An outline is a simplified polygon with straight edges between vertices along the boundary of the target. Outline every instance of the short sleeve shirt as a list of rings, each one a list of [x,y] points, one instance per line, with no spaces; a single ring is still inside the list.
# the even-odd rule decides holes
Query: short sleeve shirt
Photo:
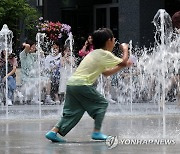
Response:
[[[17,60],[14,56],[12,59],[8,59],[8,73],[12,71],[13,69],[13,67],[17,67],[18,66],[17,61]],[[3,77],[6,75],[6,63],[5,59],[1,58],[0,59],[0,76]],[[14,74],[16,73],[12,74],[13,77],[17,76]]]
[[[96,49],[88,54],[82,61],[74,73],[69,79],[67,83],[67,85],[91,85],[96,81],[100,74],[101,74],[107,69],[112,68],[122,62],[122,59],[117,57],[114,55],[109,51],[101,49]]]

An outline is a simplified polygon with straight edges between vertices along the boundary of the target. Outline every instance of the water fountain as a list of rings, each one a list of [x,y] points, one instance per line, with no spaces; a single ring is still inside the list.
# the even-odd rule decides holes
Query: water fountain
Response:
[[[41,47],[41,43],[45,42],[44,41],[45,33],[37,33],[36,37],[37,43],[36,47],[37,45],[38,60],[38,101],[41,102],[41,90],[42,92],[41,87],[41,79],[42,81],[41,74],[41,69],[42,71],[41,66],[41,54],[42,50]],[[41,114],[42,109],[41,107],[41,103],[39,103],[39,118],[41,118],[42,112]]]
[[[109,115],[125,116],[126,117],[131,116],[150,115],[157,116],[158,121],[157,125],[159,133],[154,136],[156,136],[165,138],[171,136],[178,138],[178,134],[176,134],[180,128],[178,124],[174,130],[170,129],[168,124],[172,120],[174,116],[180,113],[180,109],[178,106],[178,100],[172,102],[168,100],[168,92],[170,89],[171,82],[173,77],[178,73],[178,68],[180,56],[179,53],[180,51],[178,47],[179,45],[180,37],[173,32],[172,23],[171,19],[168,13],[164,10],[160,9],[154,17],[153,22],[156,29],[154,46],[149,48],[132,48],[132,43],[130,40],[130,49],[132,53],[139,59],[133,68],[125,69],[117,74],[111,78],[112,88],[111,94],[113,95],[113,99],[118,103],[109,105]],[[140,134],[144,137],[147,135],[151,136],[148,129],[146,135]],[[125,136],[131,137],[134,135],[130,133],[132,135],[126,134]],[[133,128],[132,123],[129,125]],[[151,119],[152,117],[146,118]],[[177,85],[179,84],[177,80]],[[103,86],[103,83],[100,84]],[[130,129],[131,132],[133,129]]]
[[[6,54],[5,58],[6,62],[6,75],[8,72],[8,53],[12,53],[12,42],[13,34],[11,30],[9,30],[8,26],[5,24],[4,24],[0,32],[0,51],[1,51],[5,50]],[[5,93],[6,103],[6,118],[8,118],[8,105],[7,101],[8,95],[8,86],[7,77],[6,79]],[[3,109],[3,102],[1,102],[2,106],[2,111]],[[2,97],[4,96],[2,94],[1,99],[3,99]]]
[[[71,55],[70,54],[71,60],[71,74],[73,71],[72,61],[73,53],[73,47],[74,41],[73,36],[71,31],[68,35],[69,35],[65,42],[65,45],[68,45],[70,47]]]
[[[133,68],[127,69],[117,74],[115,78],[116,79],[112,78],[112,83],[117,86],[113,86],[116,90],[118,87],[118,94],[113,97],[121,104],[125,104],[126,106],[131,105],[135,106],[136,103],[140,104],[142,102],[148,107],[150,102],[156,113],[160,112],[161,109],[165,110],[165,104],[169,102],[166,101],[167,92],[170,80],[174,73],[169,71],[175,70],[173,71],[178,72],[177,65],[179,61],[179,57],[177,49],[178,45],[178,39],[173,32],[171,23],[171,19],[167,13],[163,10],[159,10],[155,16],[153,22],[156,27],[155,40],[154,47],[148,48],[150,49],[144,48],[141,49],[137,48],[133,48],[131,49],[133,53],[138,59],[137,64]],[[135,113],[137,111],[132,109],[131,112]],[[139,111],[142,112],[144,111]]]
[[[167,116],[174,116],[175,114],[179,114],[179,108],[177,107],[175,102],[170,102],[166,99],[169,86],[168,84],[173,76],[173,71],[178,72],[177,64],[179,63],[180,56],[178,50],[174,50],[178,47],[179,38],[173,33],[170,16],[165,12],[167,11],[161,9],[157,13],[154,18],[153,23],[156,27],[155,40],[154,47],[146,48],[133,48],[132,41],[129,42],[130,46],[131,54],[138,58],[137,62],[133,67],[129,69],[125,69],[111,77],[111,81],[112,89],[110,92],[113,98],[118,103],[114,104],[110,104],[108,110],[108,115],[124,116],[126,119],[130,116],[141,116],[148,115],[152,117],[146,119],[153,125],[158,128],[158,133],[153,133],[156,135],[166,137],[166,134],[170,134],[169,130],[165,128],[170,126],[166,123],[171,121],[166,119]],[[27,117],[34,118],[51,118],[55,116],[57,117],[57,113],[61,113],[62,106],[42,106],[41,104],[32,107],[25,105],[19,106],[19,112],[14,112],[15,119],[19,116],[27,114],[21,110],[25,108],[27,113],[28,109]],[[40,61],[40,56],[41,44],[46,36],[44,34],[38,33],[36,38],[37,40],[37,49],[39,57],[39,63]],[[144,124],[134,124],[136,119],[131,121],[129,131],[129,134],[124,135],[130,137],[136,135],[131,132],[130,131],[136,127]],[[71,32],[68,38],[65,43],[69,44],[72,57],[73,45],[73,37]],[[104,94],[104,88],[103,79],[101,75],[100,80],[100,85],[99,90]],[[176,136],[180,127],[177,124],[177,126],[171,135]],[[41,92],[40,94],[41,85],[37,86],[38,92],[39,102],[41,99]],[[150,131],[146,130],[146,135],[148,136]],[[38,65],[38,69],[41,70],[40,63]],[[39,73],[39,81],[42,80]],[[8,114],[8,106],[6,112]],[[143,137],[142,136],[143,133],[138,136]],[[148,124],[147,130],[150,126]],[[175,122],[178,124],[178,121]],[[35,110],[39,113],[35,112]],[[124,134],[127,132],[123,132]]]

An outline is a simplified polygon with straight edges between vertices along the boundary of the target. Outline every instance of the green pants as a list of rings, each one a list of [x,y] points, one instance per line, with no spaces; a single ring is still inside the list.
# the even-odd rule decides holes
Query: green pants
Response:
[[[63,116],[55,126],[55,127],[59,129],[59,134],[62,134],[60,135],[65,136],[79,121],[82,117],[85,111],[95,120],[95,129],[100,130],[108,104],[108,103],[104,97],[92,86],[67,86],[65,101],[64,107],[63,110]]]

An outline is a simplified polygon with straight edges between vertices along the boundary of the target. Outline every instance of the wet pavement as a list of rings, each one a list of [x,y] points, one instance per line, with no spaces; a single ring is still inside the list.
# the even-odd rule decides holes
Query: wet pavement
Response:
[[[114,115],[108,112],[105,118],[103,124],[102,132],[109,135],[113,136],[113,141],[111,137],[111,142],[99,142],[90,140],[91,133],[93,129],[93,121],[86,113],[76,127],[71,130],[65,137],[67,143],[59,144],[61,143],[53,143],[47,140],[44,136],[47,131],[51,129],[58,119],[58,115],[56,118],[28,119],[21,120],[19,119],[10,119],[0,120],[0,154],[58,154],[62,153],[67,154],[107,154],[162,154],[176,154],[180,153],[180,122],[179,115],[166,116],[166,126],[164,127],[163,123],[163,119],[161,115],[139,115],[133,116]]]

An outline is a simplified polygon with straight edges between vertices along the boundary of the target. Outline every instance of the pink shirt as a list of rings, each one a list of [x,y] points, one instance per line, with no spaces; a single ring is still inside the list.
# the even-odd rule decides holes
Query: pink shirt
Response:
[[[89,46],[89,50],[85,50],[82,48],[79,52],[79,56],[84,57],[92,51],[93,51],[94,47],[93,44],[90,44]]]

